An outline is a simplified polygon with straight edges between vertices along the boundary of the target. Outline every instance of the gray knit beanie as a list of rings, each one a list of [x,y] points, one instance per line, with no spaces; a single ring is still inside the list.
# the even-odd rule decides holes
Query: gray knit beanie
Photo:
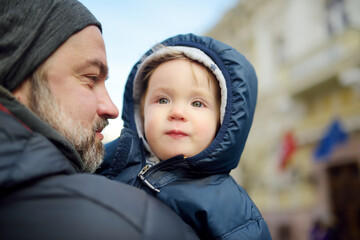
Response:
[[[74,0],[0,0],[0,84],[11,92],[28,77],[63,43],[72,35],[90,25],[96,25],[101,31],[101,25],[88,9],[78,1]]]

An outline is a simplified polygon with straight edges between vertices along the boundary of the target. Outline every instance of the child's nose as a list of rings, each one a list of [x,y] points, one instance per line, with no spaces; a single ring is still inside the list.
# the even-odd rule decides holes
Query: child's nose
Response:
[[[169,120],[185,121],[187,120],[185,116],[186,116],[184,108],[180,106],[174,106],[171,110],[169,114]]]

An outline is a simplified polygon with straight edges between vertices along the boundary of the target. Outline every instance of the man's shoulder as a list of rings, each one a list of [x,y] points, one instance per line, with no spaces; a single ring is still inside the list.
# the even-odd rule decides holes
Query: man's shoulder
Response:
[[[116,182],[109,180],[104,177],[88,174],[75,174],[54,176],[39,182],[8,198],[6,202],[0,200],[0,224],[12,227],[11,221],[17,226],[27,226],[26,230],[37,234],[46,232],[50,229],[55,232],[61,232],[59,236],[63,236],[63,239],[81,239],[85,237],[89,239],[111,239],[117,237],[125,237],[129,239],[187,239],[187,231],[191,237],[191,232],[178,216],[167,207],[157,200],[149,196],[141,190]],[[8,216],[13,217],[9,222]],[[68,236],[71,232],[72,236]]]

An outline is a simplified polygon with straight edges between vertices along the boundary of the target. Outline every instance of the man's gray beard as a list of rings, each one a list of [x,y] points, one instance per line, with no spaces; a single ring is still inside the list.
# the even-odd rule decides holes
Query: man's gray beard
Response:
[[[31,89],[29,99],[29,107],[36,115],[55,129],[73,145],[82,159],[82,172],[86,172],[93,173],[99,167],[103,160],[104,154],[104,148],[102,142],[95,142],[95,135],[97,130],[103,128],[108,125],[108,121],[103,119],[98,120],[94,125],[92,130],[90,131],[82,126],[81,122],[74,121],[72,117],[58,102],[52,94],[45,76],[44,76],[36,71],[30,79]]]

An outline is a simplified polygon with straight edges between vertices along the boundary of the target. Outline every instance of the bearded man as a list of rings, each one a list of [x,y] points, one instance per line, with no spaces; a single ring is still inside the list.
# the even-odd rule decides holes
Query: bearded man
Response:
[[[108,123],[108,118],[116,118],[119,113],[109,96],[105,86],[108,73],[106,54],[101,25],[91,13],[82,4],[75,0],[0,0],[0,227],[0,239],[170,239],[198,239],[192,230],[174,213],[161,203],[137,189],[92,174],[102,162],[104,151],[101,141],[104,137],[101,133]]]

